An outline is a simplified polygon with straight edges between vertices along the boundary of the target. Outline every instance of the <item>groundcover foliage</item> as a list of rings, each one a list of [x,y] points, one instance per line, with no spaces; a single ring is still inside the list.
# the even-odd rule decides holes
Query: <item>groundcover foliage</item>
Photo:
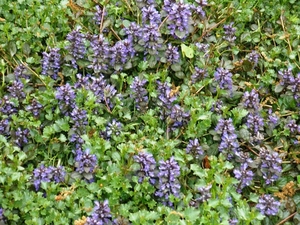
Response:
[[[299,156],[300,126],[299,122],[300,92],[299,37],[300,33],[299,3],[293,0],[265,1],[148,0],[120,1],[95,0],[91,1],[23,0],[14,1],[2,0],[0,4],[0,69],[1,77],[0,120],[0,224],[296,224],[300,223]]]

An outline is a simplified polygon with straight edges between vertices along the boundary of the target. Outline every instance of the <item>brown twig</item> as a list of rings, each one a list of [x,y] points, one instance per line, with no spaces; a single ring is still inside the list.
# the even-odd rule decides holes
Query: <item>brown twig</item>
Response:
[[[286,222],[291,218],[294,217],[297,212],[294,212],[294,213],[290,215],[284,219],[280,222],[275,225],[280,225],[285,223]]]
[[[283,12],[282,10],[280,17],[281,25],[283,29],[285,36],[284,34],[284,38],[287,42],[289,47],[290,52],[292,52],[292,48],[289,40],[289,35],[286,31],[284,24],[283,17]]]

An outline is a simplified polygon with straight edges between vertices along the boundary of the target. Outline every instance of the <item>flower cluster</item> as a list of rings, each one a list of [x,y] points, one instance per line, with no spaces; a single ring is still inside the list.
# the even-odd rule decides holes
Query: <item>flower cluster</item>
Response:
[[[7,220],[5,216],[4,217],[4,212],[3,208],[0,208],[0,224],[4,224],[3,225],[7,224]]]
[[[122,123],[118,121],[115,119],[112,120],[112,121],[108,123],[104,132],[100,133],[102,137],[106,139],[110,139],[113,135],[117,135],[116,136],[120,135],[122,127],[123,127]]]
[[[10,130],[9,124],[9,120],[7,119],[2,119],[0,122],[0,135],[7,136],[9,135],[9,128]]]
[[[157,89],[158,95],[157,99],[158,99],[157,105],[162,108],[161,109],[160,112],[161,116],[160,117],[162,120],[166,118],[170,115],[170,112],[173,105],[173,103],[176,99],[176,97],[177,93],[172,94],[172,90],[170,84],[166,82],[163,83],[159,81],[157,81]]]
[[[179,197],[180,193],[180,184],[177,178],[178,177],[180,176],[180,168],[178,164],[175,160],[173,156],[168,160],[164,161],[160,161],[158,176],[159,180],[159,184],[158,189],[155,193],[156,196],[162,198],[163,205],[164,204],[170,206],[174,205],[173,204],[169,199],[170,195],[174,195],[175,197]]]
[[[36,190],[37,191],[38,191],[42,182],[52,182],[59,183],[64,182],[66,173],[64,169],[62,166],[56,167],[49,166],[51,167],[46,167],[42,164],[41,166],[33,170],[33,183]]]
[[[228,70],[224,68],[217,68],[214,74],[214,77],[216,81],[221,89],[226,89],[231,90],[232,88],[233,81],[232,80],[232,73]]]
[[[258,203],[256,206],[256,207],[261,213],[261,214],[269,216],[270,215],[276,215],[278,212],[280,206],[280,202],[275,200],[272,196],[268,194],[263,194],[265,195],[260,196]]]
[[[168,16],[167,23],[170,34],[180,39],[186,38],[189,33],[189,29],[192,12],[191,11],[191,6],[190,4],[186,4],[181,1],[178,3],[171,0],[164,0],[164,5],[163,9],[166,13]]]
[[[240,193],[243,188],[250,185],[251,184],[254,177],[254,175],[253,171],[249,168],[247,163],[242,163],[242,164],[239,169],[234,169],[233,173],[234,173],[236,179],[240,181],[237,191]]]
[[[236,40],[235,31],[236,33],[236,28],[233,27],[233,24],[235,23],[231,22],[230,24],[224,25],[224,34],[223,39],[231,43],[232,43]]]
[[[161,37],[161,33],[159,32],[158,25],[153,23],[151,24],[146,24],[142,29],[142,39],[139,40],[138,44],[142,46],[145,50],[144,53],[145,55],[148,54],[157,56],[158,52],[162,46],[163,40]]]
[[[211,111],[221,115],[223,112],[223,108],[222,110],[223,106],[223,101],[221,100],[217,100],[217,101],[213,103],[213,105],[211,109]]]
[[[204,78],[208,76],[208,73],[206,69],[201,69],[197,67],[195,67],[195,71],[192,75],[191,77],[191,81],[193,84]]]
[[[201,147],[198,139],[196,137],[195,139],[189,140],[189,142],[186,148],[186,152],[187,154],[191,154],[197,159],[201,157],[204,153],[202,147]]]
[[[139,152],[139,154],[134,156],[134,161],[140,164],[140,168],[138,171],[139,182],[142,183],[145,178],[149,178],[149,180],[150,184],[154,185],[156,181],[155,170],[156,166],[156,162],[152,154],[144,152]]]
[[[90,182],[94,181],[93,180],[93,175],[92,175],[97,166],[97,159],[96,155],[92,154],[90,154],[90,150],[88,149],[87,149],[84,151],[77,149],[75,153],[75,162],[76,172],[83,174],[84,177]]]
[[[71,61],[72,66],[75,68],[77,68],[77,60],[85,58],[84,57],[86,52],[85,41],[85,34],[84,34],[80,32],[80,28],[77,28],[69,33],[66,38],[69,42],[70,43],[66,48],[72,58]]]
[[[260,56],[256,51],[252,51],[252,52],[247,55],[246,54],[246,59],[253,64],[253,68],[257,66],[259,58],[260,58]]]
[[[5,115],[11,116],[13,114],[17,113],[18,111],[16,106],[15,105],[6,94],[1,100],[0,98],[0,112],[4,114]]]
[[[209,185],[201,187],[198,188],[198,192],[200,193],[200,197],[196,199],[196,201],[203,202],[204,202],[211,198],[211,194],[210,191],[212,187],[212,186],[210,183]]]
[[[171,125],[172,129],[174,129],[182,127],[187,125],[189,121],[190,117],[190,113],[189,112],[185,112],[183,108],[177,104],[175,104],[171,109],[171,111],[169,117],[169,121]]]
[[[109,44],[102,34],[98,34],[100,35],[93,35],[89,36],[90,44],[91,49],[93,53],[92,58],[92,64],[87,68],[91,68],[93,69],[95,73],[106,72],[108,69],[109,60],[108,59],[110,50],[109,45]]]
[[[49,53],[45,52],[43,52],[43,58],[41,62],[42,64],[42,72],[40,72],[44,75],[49,75],[52,79],[56,80],[57,78],[58,73],[60,69],[61,63],[61,56],[59,52],[61,50],[58,48],[50,48],[50,52]]]
[[[151,5],[147,7],[143,7],[142,10],[142,20],[143,24],[146,24],[148,22],[151,24],[159,24],[161,21],[161,17],[159,12],[155,9],[154,5]]]
[[[260,170],[262,174],[264,181],[265,179],[266,184],[270,184],[275,181],[280,177],[282,171],[281,162],[282,164],[282,159],[280,158],[278,153],[276,152],[271,151],[261,147],[259,155],[261,162],[260,166]]]
[[[22,147],[26,144],[28,143],[29,131],[27,128],[25,129],[18,128],[16,132],[15,131],[15,136],[16,138],[14,142],[15,142],[15,144],[21,148]]]
[[[59,101],[59,108],[64,115],[68,116],[72,110],[74,107],[75,109],[75,92],[72,87],[69,83],[66,84],[58,88],[56,92],[56,96],[55,96]]]
[[[86,224],[89,225],[99,225],[112,224],[112,217],[110,209],[108,202],[108,200],[106,200],[103,202],[95,201],[95,206],[92,213],[88,218],[87,216]]]
[[[97,98],[96,102],[100,104],[105,104],[105,105],[109,110],[114,107],[113,98],[116,96],[117,92],[117,91],[113,85],[108,84],[103,75],[101,75],[97,78],[93,77],[92,79],[92,83],[88,85],[87,89],[91,90],[93,93]]]
[[[248,110],[258,111],[260,106],[259,101],[260,103],[258,92],[254,89],[253,88],[251,92],[247,91],[244,93],[243,98],[244,107]]]
[[[221,137],[221,142],[219,146],[219,151],[224,153],[228,155],[226,156],[229,158],[233,157],[233,155],[237,153],[239,149],[239,144],[237,140],[237,136],[235,133],[235,129],[233,125],[233,122],[231,118],[230,118],[226,120],[224,119],[220,119],[215,129],[215,130]]]
[[[145,86],[147,82],[146,80],[136,76],[130,87],[132,93],[131,94],[131,98],[134,99],[135,99],[135,106],[137,109],[138,110],[143,112],[146,111],[146,110],[148,106],[148,92]]]
[[[129,40],[130,40],[134,43],[137,43],[143,36],[143,31],[141,27],[137,24],[135,22],[131,22],[129,26],[124,28],[123,31],[127,36]]]
[[[286,123],[285,127],[289,130],[290,134],[295,135],[295,134],[299,134],[300,132],[300,127],[297,123],[296,120],[292,119],[290,120]]]
[[[29,104],[26,108],[26,110],[30,111],[35,117],[38,117],[40,113],[40,110],[44,107],[35,99],[33,99],[30,106]]]
[[[280,82],[281,85],[284,86],[292,85],[294,83],[295,79],[293,75],[292,69],[290,68],[287,69],[278,71],[278,77],[279,77],[281,81]]]
[[[22,78],[26,79],[30,79],[30,74],[25,66],[26,65],[20,64],[15,68],[14,73],[16,81],[17,80],[18,80]]]
[[[263,138],[263,134],[264,133],[260,132],[264,130],[264,121],[262,117],[261,117],[259,113],[255,112],[250,112],[247,116],[246,121],[246,125],[250,131],[252,136],[251,137],[255,142],[257,141],[261,141]]]
[[[107,14],[106,10],[104,13],[103,11],[105,10],[101,9],[102,8],[98,5],[95,6],[96,11],[93,18],[96,24],[96,25],[100,25],[103,17],[104,20],[104,18]]]
[[[24,87],[23,83],[19,80],[15,80],[12,84],[12,85],[8,87],[8,92],[10,92],[11,97],[16,98],[20,101],[25,98]]]
[[[171,64],[179,62],[180,55],[179,54],[178,47],[174,46],[171,46],[173,45],[169,43],[165,52],[166,61]]]

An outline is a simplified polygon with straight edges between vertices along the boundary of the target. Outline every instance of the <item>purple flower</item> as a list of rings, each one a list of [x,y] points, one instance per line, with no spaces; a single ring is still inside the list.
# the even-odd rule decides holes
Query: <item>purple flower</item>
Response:
[[[0,135],[7,136],[9,135],[9,128],[10,130],[9,123],[9,119],[3,119],[1,120],[0,121]]]
[[[101,136],[106,139],[110,139],[112,136],[112,135],[116,135],[116,136],[120,135],[121,130],[123,126],[120,122],[114,119],[112,121],[107,124],[106,129],[105,131],[101,133]]]
[[[175,63],[179,62],[180,56],[178,51],[178,47],[175,46],[171,46],[173,45],[169,43],[165,52],[165,55],[167,62],[172,64]]]
[[[108,70],[109,58],[110,49],[108,41],[106,40],[102,34],[98,35],[93,35],[89,37],[90,41],[90,46],[92,50],[93,53],[92,58],[92,64],[89,66],[88,67],[93,69],[95,73],[97,73],[104,72]]]
[[[15,136],[16,138],[14,142],[15,142],[15,144],[21,148],[22,147],[26,144],[28,143],[29,131],[28,129],[24,129],[18,128],[16,132],[15,131]]]
[[[204,152],[201,146],[200,145],[199,140],[196,138],[192,140],[189,140],[189,142],[186,148],[186,152],[187,154],[191,154],[197,159],[204,154]]]
[[[215,129],[215,130],[217,133],[222,135],[226,133],[229,134],[233,134],[235,133],[235,129],[233,125],[233,122],[231,118],[227,119],[228,120],[224,119],[220,119]]]
[[[84,152],[79,149],[75,152],[76,154],[75,159],[75,163],[76,171],[80,173],[93,173],[97,165],[97,159],[96,155],[90,154],[89,151],[91,150],[87,149]]]
[[[278,212],[280,206],[280,202],[275,200],[272,196],[268,194],[263,194],[265,195],[260,196],[258,203],[256,206],[256,207],[261,213],[262,214],[268,216],[272,215],[276,215]]]
[[[256,67],[258,63],[259,58],[260,58],[259,54],[255,51],[253,51],[247,55],[246,58],[249,61],[253,64],[253,67]]]
[[[15,79],[18,80],[21,78],[30,79],[30,74],[27,69],[23,64],[19,64],[15,69],[14,71]]]
[[[163,9],[166,13],[168,16],[167,23],[170,34],[180,39],[186,38],[189,33],[189,21],[190,23],[192,13],[191,12],[191,8],[190,4],[185,4],[181,1],[178,3],[174,1],[166,0],[164,0],[164,5]]]
[[[260,170],[266,183],[266,184],[270,184],[275,181],[280,177],[282,171],[282,167],[281,166],[282,160],[277,152],[270,151],[264,148],[261,148],[259,156],[261,161],[260,168]]]
[[[268,115],[269,127],[272,129],[276,127],[279,123],[280,119],[274,112],[273,114],[271,109],[268,110]]]
[[[240,181],[240,184],[238,186],[238,190],[236,190],[240,193],[243,188],[250,185],[253,179],[254,175],[253,171],[251,171],[251,170],[246,163],[243,163],[240,167],[239,169],[234,169],[233,173],[234,173],[236,179]]]
[[[99,25],[100,25],[100,24],[102,20],[102,16],[104,20],[104,18],[107,14],[106,10],[103,15],[103,9],[101,9],[99,5],[96,5],[95,7],[96,11],[93,18],[96,24]]]
[[[167,82],[165,82],[163,83],[159,81],[157,81],[158,102],[157,105],[169,111],[172,107],[173,103],[177,98],[177,93],[173,94],[170,93],[172,92],[171,85]],[[163,110],[161,110],[161,113],[165,115],[163,112]],[[161,119],[165,118],[164,115]],[[170,114],[168,113],[167,113],[168,115]]]
[[[7,224],[7,220],[5,216],[4,217],[4,212],[3,208],[0,208],[0,224],[5,225]]]
[[[40,112],[40,110],[44,107],[35,99],[33,99],[30,106],[29,104],[26,108],[26,110],[30,111],[35,117],[38,117]]]
[[[67,84],[64,85],[59,87],[56,92],[56,96],[55,96],[59,101],[59,107],[62,113],[67,116],[69,115],[71,110],[74,108],[75,108],[75,92],[68,82]]]
[[[98,202],[100,201],[95,201],[95,206],[92,213],[88,218],[87,216],[86,224],[89,225],[105,225],[112,224],[112,217],[110,209],[108,204],[108,200],[106,200],[102,203]]]
[[[199,202],[204,202],[211,198],[211,194],[210,191],[212,187],[212,186],[210,183],[209,185],[201,187],[198,188],[198,192],[199,192],[201,196],[200,197],[195,200]]]
[[[36,191],[38,191],[40,187],[42,181],[43,182],[50,182],[51,172],[52,174],[52,169],[50,167],[46,167],[42,164],[41,166],[35,169],[34,168],[33,175],[33,181]]]
[[[180,193],[180,184],[177,178],[180,176],[180,168],[178,164],[174,159],[174,157],[172,157],[168,160],[164,161],[160,161],[159,171],[158,174],[159,182],[158,189],[155,193],[155,195],[161,198],[164,205],[172,206],[173,204],[169,199],[170,195],[174,195],[175,197],[179,197]]]
[[[119,70],[123,68],[122,67],[121,65],[123,65],[128,61],[130,57],[134,56],[135,52],[135,51],[131,42],[127,39],[123,40],[121,40],[115,43],[116,44],[112,47],[111,47],[109,51],[110,51],[109,55],[110,59],[110,66],[113,67],[118,64],[119,68],[115,70]]]
[[[205,57],[208,57],[209,50],[210,46],[210,44],[198,43],[195,44],[195,45],[199,51],[204,53]]]
[[[287,124],[285,126],[290,132],[290,134],[296,134],[300,133],[300,127],[296,122],[296,120],[292,119],[290,120],[289,120]]]
[[[163,41],[161,37],[161,34],[158,29],[158,25],[156,24],[147,24],[142,28],[143,34],[142,39],[140,39],[138,43],[145,49],[145,53],[144,54],[156,55],[158,54],[158,50],[161,48]]]
[[[208,76],[207,70],[205,69],[201,69],[197,67],[195,67],[195,71],[192,75],[191,77],[191,81],[193,84],[204,78]]]
[[[143,24],[145,24],[149,21],[150,24],[154,23],[155,24],[160,24],[161,20],[161,18],[159,12],[155,9],[154,5],[151,5],[147,7],[143,7],[141,11],[142,11],[142,20]]]
[[[135,106],[137,109],[138,110],[144,112],[148,107],[148,92],[146,88],[145,87],[147,83],[147,81],[146,80],[139,77],[135,77],[134,80],[130,86],[131,91],[131,95],[130,95],[132,99],[135,99]]]
[[[8,87],[8,92],[10,92],[10,94],[13,98],[17,98],[20,101],[24,99],[25,98],[24,87],[23,83],[19,80],[15,80],[12,84],[12,85]]]
[[[226,89],[231,90],[232,88],[233,81],[232,80],[232,73],[228,70],[224,68],[217,68],[216,72],[214,74],[215,79],[221,89]]]
[[[300,101],[298,100],[300,96],[300,74],[299,72],[294,80],[294,82],[291,86],[291,88],[290,88],[293,94],[294,99],[298,101],[296,102]],[[299,103],[298,104],[299,106]]]
[[[250,92],[246,91],[243,96],[244,107],[247,109],[254,110],[254,111],[258,111],[260,105],[259,102],[259,100],[260,102],[258,93],[255,89],[251,89],[253,90],[249,93]]]
[[[287,68],[289,69],[281,70],[278,72],[278,76],[281,80],[280,84],[285,86],[292,85],[294,83],[295,79],[293,75],[292,70],[291,68]]]
[[[211,111],[221,115],[223,112],[223,108],[222,110],[223,106],[223,102],[222,100],[218,100],[214,103],[213,104],[213,105],[211,109]]]
[[[80,32],[80,28],[77,28],[69,33],[66,38],[69,42],[70,43],[66,48],[69,52],[69,54],[73,57],[71,61],[72,65],[76,70],[77,67],[77,60],[85,58],[84,57],[86,52],[85,41],[85,34],[84,34]]]
[[[76,106],[75,107],[71,113],[70,112],[70,116],[74,124],[73,127],[74,129],[78,129],[80,130],[85,129],[86,125],[88,124],[87,117],[87,112],[85,110],[81,109]]]
[[[264,122],[262,117],[257,113],[250,112],[247,117],[246,124],[246,125],[252,133],[252,134],[256,134],[260,131],[262,131],[264,130],[263,125],[264,127]]]
[[[224,34],[223,39],[226,40],[231,43],[235,41],[236,37],[235,34],[236,30],[237,29],[233,27],[233,24],[235,23],[231,22],[230,24],[226,25],[224,25]]]
[[[139,152],[139,154],[134,156],[134,161],[140,164],[140,168],[138,172],[139,180],[138,180],[141,184],[145,178],[149,178],[149,180],[150,184],[154,185],[156,181],[155,178],[155,174],[156,162],[152,154],[144,152]]]
[[[74,83],[74,87],[75,89],[82,88],[87,88],[88,86],[91,75],[87,74],[89,75],[84,76],[81,74],[77,74],[76,77],[77,79],[75,85]]]
[[[228,158],[232,158],[234,154],[236,154],[239,150],[239,144],[237,139],[237,135],[235,133],[235,129],[231,118],[230,118],[226,120],[222,119],[220,119],[215,129],[215,130],[221,137],[221,142],[219,146],[219,151],[224,153],[227,154],[227,155]]]
[[[1,98],[0,101],[0,112],[1,112],[5,115],[11,116],[13,114],[17,113],[18,111],[15,105],[12,101],[10,101],[9,97],[5,95],[2,100]]]
[[[50,166],[49,169],[51,170],[50,179],[50,180],[55,182],[56,183],[61,183],[65,181],[65,178],[66,174],[65,170],[63,166],[56,167]]]
[[[190,114],[189,112],[185,112],[183,108],[177,104],[176,103],[173,107],[172,105],[171,111],[169,117],[170,122],[172,126],[172,129],[174,129],[182,127],[187,125],[190,118]]]
[[[49,75],[52,79],[56,80],[57,78],[58,73],[60,69],[61,61],[61,56],[59,52],[61,50],[58,48],[50,48],[50,52],[49,53],[45,52],[41,53],[43,54],[43,58],[41,62],[42,64],[42,72],[40,72],[44,75]]]
[[[143,29],[138,25],[134,22],[131,22],[129,26],[129,27],[126,28],[126,26],[123,30],[124,32],[128,37],[128,39],[135,43],[143,37]]]

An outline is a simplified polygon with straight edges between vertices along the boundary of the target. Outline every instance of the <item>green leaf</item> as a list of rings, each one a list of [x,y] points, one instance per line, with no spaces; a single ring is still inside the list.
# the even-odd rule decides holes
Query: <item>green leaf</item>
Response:
[[[10,54],[12,57],[16,54],[17,50],[16,43],[13,41],[9,41],[8,46],[7,44],[8,48],[8,49],[10,53]]]
[[[187,56],[186,57],[191,59],[192,58],[194,57],[194,52],[193,48],[189,47],[182,43],[181,46],[181,48],[183,56]]]

